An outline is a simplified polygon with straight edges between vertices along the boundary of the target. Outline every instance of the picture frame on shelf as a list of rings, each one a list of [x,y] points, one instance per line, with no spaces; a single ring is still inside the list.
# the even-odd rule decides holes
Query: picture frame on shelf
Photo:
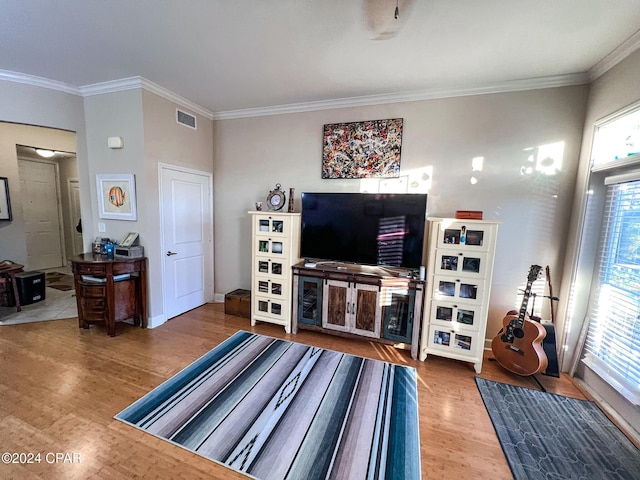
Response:
[[[0,177],[0,221],[5,220],[10,221],[12,220],[12,216],[10,198],[8,178],[6,177]]]
[[[120,243],[120,246],[128,247],[133,246],[139,235],[137,232],[129,232],[125,237]]]
[[[97,174],[96,179],[99,214],[99,218],[109,219],[133,221],[137,220],[135,185],[135,178],[133,174]]]

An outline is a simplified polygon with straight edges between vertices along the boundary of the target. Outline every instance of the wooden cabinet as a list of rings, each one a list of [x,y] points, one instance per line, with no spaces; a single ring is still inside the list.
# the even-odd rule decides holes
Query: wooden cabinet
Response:
[[[294,266],[293,271],[294,308],[293,331],[299,329],[312,329],[326,333],[363,338],[391,344],[403,344],[410,347],[413,357],[417,359],[419,340],[419,328],[421,316],[424,282],[407,276],[401,276],[404,272],[387,270],[381,267],[358,265],[343,265],[336,262],[328,262],[311,267],[301,263]]]
[[[122,259],[112,259],[105,255],[86,253],[72,258],[72,271],[74,275],[79,324],[79,328],[89,328],[90,323],[105,322],[109,336],[115,336],[115,323],[126,320],[132,319],[136,326],[146,326],[146,258]]]
[[[380,337],[381,310],[378,299],[380,290],[379,286],[347,281],[333,280],[328,279],[326,283],[323,299],[323,319],[322,324],[323,328],[370,337]]]
[[[287,333],[291,333],[291,321],[292,289],[291,268],[299,259],[300,213],[257,212],[249,212],[252,220],[252,256],[251,323],[254,327],[257,321],[267,322],[282,325]]]
[[[17,312],[21,312],[21,307],[19,293],[16,278],[16,274],[23,272],[23,265],[17,264],[7,260],[5,260],[0,262],[0,306],[15,306]]]
[[[429,353],[465,361],[472,362],[477,373],[481,371],[496,241],[499,222],[434,218],[428,218],[428,242],[427,281],[429,286],[425,300],[425,310],[420,343],[420,359],[424,361]]]

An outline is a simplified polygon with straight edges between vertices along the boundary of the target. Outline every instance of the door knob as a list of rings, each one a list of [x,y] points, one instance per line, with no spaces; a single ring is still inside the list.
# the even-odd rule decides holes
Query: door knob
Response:
[[[167,251],[166,256],[170,256],[177,255],[177,252],[175,252]]]

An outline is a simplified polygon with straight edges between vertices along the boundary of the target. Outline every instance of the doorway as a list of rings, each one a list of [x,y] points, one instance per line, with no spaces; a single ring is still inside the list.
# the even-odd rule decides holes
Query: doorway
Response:
[[[70,233],[71,243],[71,255],[79,255],[84,251],[83,247],[82,224],[81,220],[80,193],[79,180],[76,178],[70,178],[67,183],[68,191],[68,204],[70,223],[69,221],[68,229]]]
[[[32,146],[16,145],[19,179],[22,200],[21,205],[24,220],[26,253],[26,268],[33,270],[51,269],[66,266],[68,258],[75,254],[77,240],[71,232],[77,224],[72,224],[75,215],[79,221],[79,213],[72,211],[73,194],[70,190],[72,184],[69,180],[77,176],[76,154],[72,152],[44,151],[48,157],[43,157],[38,148]],[[76,179],[76,193],[80,193]],[[76,206],[79,212],[79,197]]]
[[[164,164],[160,164],[159,169],[162,249],[163,267],[163,293],[165,318],[169,319],[213,300],[213,229],[212,174]]]
[[[62,222],[59,209],[60,202],[58,173],[56,164],[20,159],[18,160],[20,187],[23,194],[22,208],[24,221],[28,268],[36,270],[59,267],[64,265]]]

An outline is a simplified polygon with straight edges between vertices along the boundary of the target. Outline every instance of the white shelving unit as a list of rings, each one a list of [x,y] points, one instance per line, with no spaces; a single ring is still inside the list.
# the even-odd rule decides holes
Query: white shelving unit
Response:
[[[476,373],[481,373],[483,353],[498,227],[500,222],[443,218],[428,218],[427,292],[425,298],[425,310],[421,334],[419,359],[424,361],[428,354],[437,355],[473,363]]]
[[[257,321],[267,322],[282,325],[287,333],[291,333],[292,279],[292,266],[300,261],[299,254],[300,224],[300,213],[289,213],[250,211],[252,222],[252,278],[251,301],[251,325],[255,326]]]

